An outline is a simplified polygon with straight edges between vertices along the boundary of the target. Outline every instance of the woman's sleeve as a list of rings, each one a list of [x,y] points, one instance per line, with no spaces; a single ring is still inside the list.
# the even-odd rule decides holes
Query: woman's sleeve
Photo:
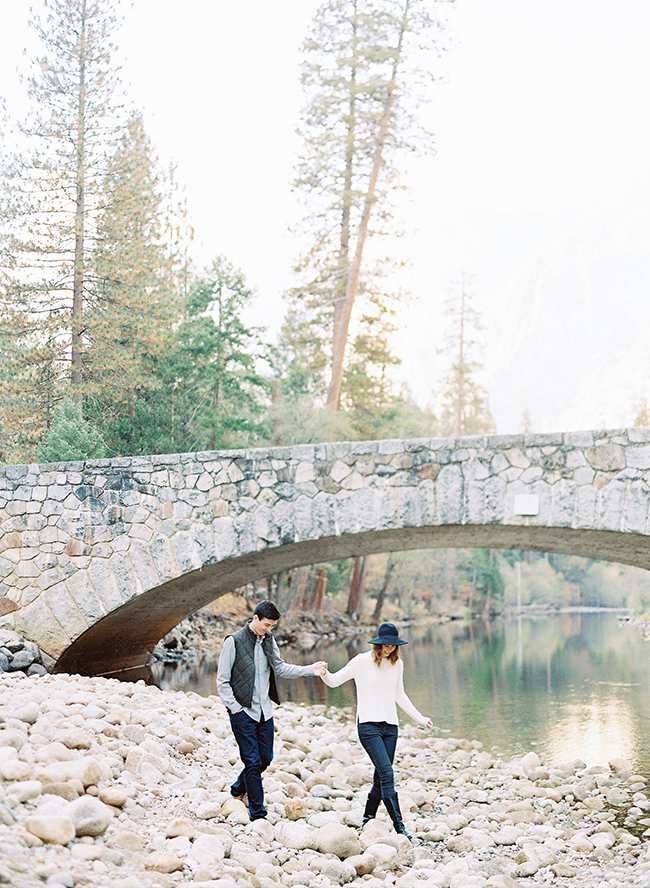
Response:
[[[428,721],[427,717],[423,716],[413,704],[405,692],[403,682],[403,663],[401,660],[397,662],[400,669],[397,685],[396,698],[397,703],[403,711],[421,725],[426,725]]]
[[[355,677],[358,657],[354,657],[341,669],[334,673],[330,673],[328,669],[322,678],[323,682],[330,687],[337,687],[349,680]]]

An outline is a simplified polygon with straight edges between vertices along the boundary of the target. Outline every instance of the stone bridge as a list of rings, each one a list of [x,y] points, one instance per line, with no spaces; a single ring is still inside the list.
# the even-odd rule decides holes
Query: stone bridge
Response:
[[[55,659],[57,671],[106,674],[145,664],[156,642],[183,618],[227,591],[264,576],[301,565],[375,552],[432,547],[484,547],[529,549],[581,555],[650,568],[650,429],[555,434],[319,444],[277,448],[96,460],[78,463],[0,467],[0,623],[16,629]]]

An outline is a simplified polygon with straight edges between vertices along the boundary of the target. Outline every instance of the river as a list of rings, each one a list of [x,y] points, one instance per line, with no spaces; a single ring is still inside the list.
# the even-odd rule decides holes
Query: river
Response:
[[[650,645],[642,639],[640,630],[626,621],[620,612],[572,612],[465,624],[454,622],[433,626],[413,626],[400,633],[410,642],[400,649],[405,663],[405,687],[414,704],[433,719],[437,734],[481,741],[487,749],[509,757],[535,750],[548,766],[581,758],[587,765],[606,764],[610,758],[625,757],[638,772],[650,777]],[[216,693],[214,658],[197,663],[154,667],[155,678],[161,687],[195,691],[203,695]],[[336,706],[354,706],[354,683],[328,690],[318,679],[282,680],[282,698],[305,703],[325,703]],[[325,658],[334,672],[356,653],[368,649],[364,636],[356,644],[317,648],[307,653],[283,649],[283,655],[288,662],[309,662]]]

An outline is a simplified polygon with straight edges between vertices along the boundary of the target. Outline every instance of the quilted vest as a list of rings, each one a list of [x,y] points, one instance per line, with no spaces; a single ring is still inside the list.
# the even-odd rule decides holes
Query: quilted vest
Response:
[[[254,686],[254,653],[257,636],[246,626],[232,635],[235,645],[235,659],[232,667],[230,684],[235,697],[241,706],[245,708],[251,708]],[[270,678],[269,695],[271,700],[277,704],[280,702],[275,677],[273,644],[271,634],[265,634],[262,639],[262,647],[270,668]]]

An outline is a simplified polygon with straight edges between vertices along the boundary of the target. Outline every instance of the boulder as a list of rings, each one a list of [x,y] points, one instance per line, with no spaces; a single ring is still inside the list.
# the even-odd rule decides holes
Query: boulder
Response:
[[[369,853],[364,852],[363,854],[348,857],[345,862],[355,868],[357,875],[361,876],[371,874],[376,867],[377,863],[376,859]]]
[[[109,806],[120,808],[124,806],[127,800],[127,796],[125,791],[119,787],[115,786],[109,786],[100,790],[99,795],[100,801]]]
[[[165,832],[165,836],[168,838],[172,838],[182,836],[192,839],[195,833],[194,827],[190,821],[184,818],[179,817],[172,820],[168,825]]]
[[[84,795],[68,804],[65,813],[74,824],[76,836],[98,836],[103,835],[112,820],[114,815],[112,809],[96,798]]]
[[[92,785],[96,785],[102,780],[102,770],[98,762],[93,757],[84,757],[73,760],[52,763],[45,768],[43,776],[43,782],[60,783],[75,779],[80,781],[84,788]]]
[[[330,823],[315,830],[314,835],[317,850],[324,854],[334,854],[341,859],[361,854],[361,847],[359,839],[355,830],[348,826],[341,824]]]
[[[176,855],[172,853],[164,851],[153,851],[145,861],[145,869],[155,871],[160,873],[169,874],[183,870],[183,861]]]
[[[275,840],[287,849],[300,850],[310,849],[317,850],[317,843],[312,829],[302,822],[280,821],[275,828]]]
[[[24,823],[25,829],[30,833],[46,843],[60,845],[66,845],[75,838],[75,827],[72,821],[69,817],[61,815],[55,815],[51,816],[35,814],[27,818]]]
[[[371,845],[367,848],[365,853],[373,858],[379,866],[390,866],[396,863],[398,859],[398,850],[394,846],[379,842]]]

